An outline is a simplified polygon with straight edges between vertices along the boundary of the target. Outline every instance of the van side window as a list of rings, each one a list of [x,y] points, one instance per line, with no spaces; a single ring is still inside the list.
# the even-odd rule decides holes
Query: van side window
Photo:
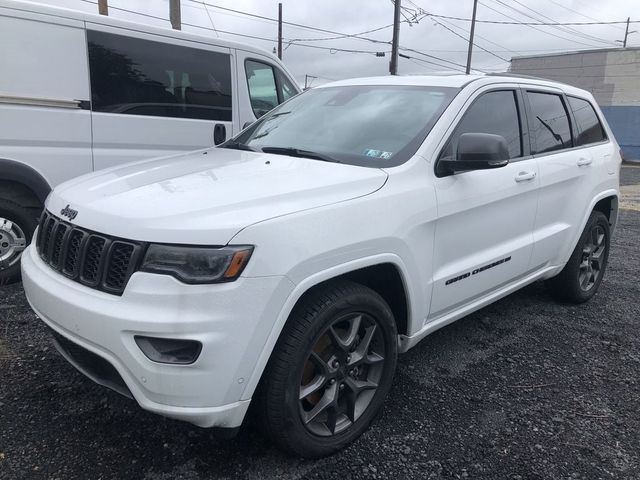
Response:
[[[508,144],[509,154],[511,159],[522,156],[522,140],[520,123],[515,94],[511,89],[484,93],[472,103],[457,126],[447,145],[439,158],[455,157],[457,149],[458,139],[462,133],[487,133],[503,136]]]
[[[575,97],[568,96],[568,99],[570,107],[574,115],[578,130],[578,136],[576,140],[576,145],[579,146],[600,142],[606,139],[606,135],[603,127],[592,105],[589,101]]]
[[[527,92],[532,112],[532,133],[533,140],[532,153],[541,153],[554,151],[572,147],[572,142],[571,129],[568,115],[561,96],[556,94],[533,92]]]
[[[257,119],[278,105],[278,95],[275,75],[273,67],[267,64],[253,60],[246,60],[245,64],[245,68],[249,90],[251,105]]]
[[[87,31],[92,95],[92,110],[99,112],[225,121],[232,121],[231,71],[229,54],[220,53],[89,30]]]

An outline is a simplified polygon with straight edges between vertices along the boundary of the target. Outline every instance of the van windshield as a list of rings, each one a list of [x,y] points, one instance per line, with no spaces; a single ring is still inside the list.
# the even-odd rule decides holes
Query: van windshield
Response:
[[[342,86],[318,88],[304,92],[272,110],[235,138],[220,147],[259,151],[371,167],[389,167],[404,163],[414,154],[442,113],[459,90],[459,88],[420,86]]]

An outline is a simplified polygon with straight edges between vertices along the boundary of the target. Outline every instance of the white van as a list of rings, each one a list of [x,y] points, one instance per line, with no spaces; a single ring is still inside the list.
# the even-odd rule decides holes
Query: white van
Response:
[[[140,25],[115,19],[32,3],[0,0],[0,284],[18,279],[20,254],[31,239],[45,198],[55,185],[82,174],[143,158],[163,156],[209,147],[221,143],[274,107],[301,91],[279,60],[270,54],[247,45],[172,30]]]

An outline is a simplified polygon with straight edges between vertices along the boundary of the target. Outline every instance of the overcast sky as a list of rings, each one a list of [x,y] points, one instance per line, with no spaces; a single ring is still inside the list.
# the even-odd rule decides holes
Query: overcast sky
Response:
[[[413,14],[422,8],[433,14],[465,18],[471,17],[474,0],[401,0],[406,9],[400,33],[400,46],[421,52],[402,50],[410,59],[400,58],[399,70],[400,74],[425,74],[444,71],[443,64],[453,68],[466,63],[466,40],[457,36],[468,37],[469,22],[426,17],[416,23]],[[472,67],[484,71],[505,71],[508,67],[508,61],[512,56],[616,46],[613,41],[624,38],[624,25],[604,25],[561,27],[538,26],[534,27],[478,23],[476,29],[476,44],[493,53],[474,48]],[[317,39],[337,36],[284,24],[285,49],[283,60],[302,85],[306,74],[316,76],[315,84],[342,78],[388,74],[389,53],[382,59],[371,53],[351,53],[306,47],[300,44],[372,52],[390,50],[390,45],[351,38],[342,38],[321,41]],[[480,0],[477,15],[478,20],[564,22],[625,21],[628,16],[638,21],[637,0]],[[283,20],[346,34],[353,34],[388,26],[394,21],[392,0],[283,0]],[[250,43],[270,51],[276,46],[277,24],[268,20],[258,19],[220,9],[213,6],[205,7],[201,0],[182,0],[182,22],[205,27],[204,29],[184,25],[183,30],[209,36],[216,35],[211,24],[218,30],[273,40],[260,40],[219,32],[219,37]],[[277,19],[278,0],[203,0],[208,4],[252,13]],[[110,0],[108,5],[168,19],[169,0]],[[170,28],[169,22],[130,13],[111,8],[109,13],[113,17]],[[41,0],[41,2],[94,13],[98,8],[88,0]],[[365,35],[380,42],[391,42],[392,28],[388,27]],[[640,33],[629,36],[629,46],[640,45]],[[436,60],[423,54],[442,58],[448,62]],[[634,24],[630,30],[640,30],[640,24]]]

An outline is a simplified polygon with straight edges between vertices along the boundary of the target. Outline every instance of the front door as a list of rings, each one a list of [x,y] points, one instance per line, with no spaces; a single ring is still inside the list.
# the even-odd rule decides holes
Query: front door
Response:
[[[516,87],[496,90],[494,86],[492,90],[478,92],[452,133],[439,158],[455,157],[458,137],[464,133],[489,133],[504,136],[509,148],[510,163],[502,168],[466,172],[435,179],[438,210],[433,258],[434,266],[433,292],[429,318],[435,319],[525,275],[528,271],[533,244],[533,228],[536,214],[538,190],[538,169],[536,160],[529,156],[529,146],[526,139],[521,95]]]

